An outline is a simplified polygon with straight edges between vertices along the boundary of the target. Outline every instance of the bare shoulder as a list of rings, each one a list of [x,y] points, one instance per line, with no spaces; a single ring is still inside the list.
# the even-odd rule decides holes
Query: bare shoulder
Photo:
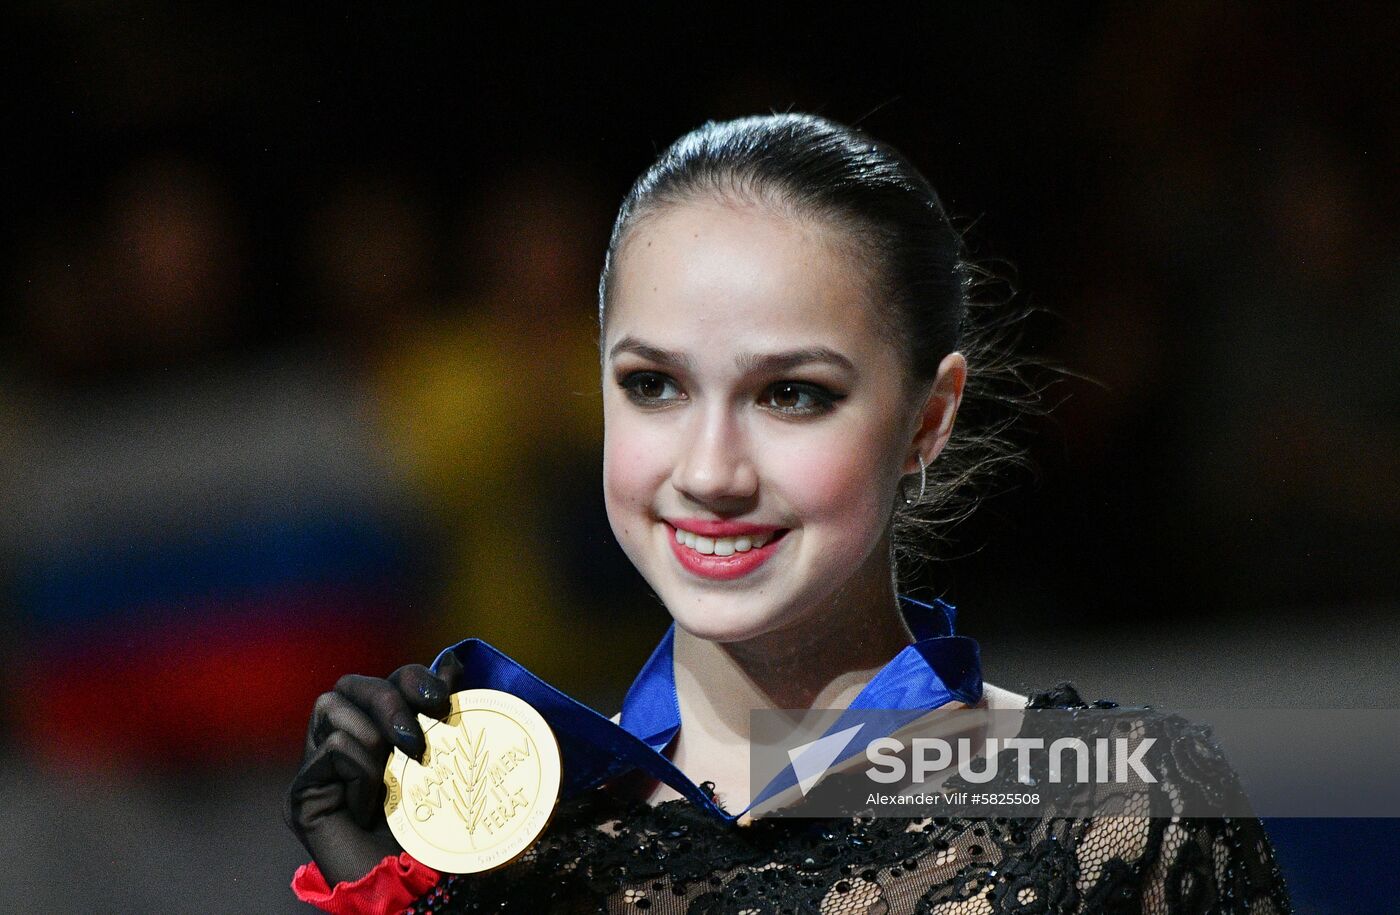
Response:
[[[994,710],[1025,710],[1030,698],[1007,689],[987,683],[984,686],[984,694],[982,702],[978,706]]]

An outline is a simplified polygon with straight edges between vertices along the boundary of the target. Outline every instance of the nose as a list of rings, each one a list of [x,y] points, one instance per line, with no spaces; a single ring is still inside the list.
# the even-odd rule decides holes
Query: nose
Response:
[[[738,419],[720,404],[714,404],[712,409],[696,412],[692,426],[683,438],[672,476],[672,482],[676,489],[693,502],[718,512],[743,510],[757,494],[758,474],[751,455],[746,433]]]

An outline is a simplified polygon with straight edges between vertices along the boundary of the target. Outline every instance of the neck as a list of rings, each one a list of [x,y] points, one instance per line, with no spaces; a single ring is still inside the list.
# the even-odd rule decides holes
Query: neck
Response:
[[[719,643],[698,638],[677,627],[674,637],[674,663],[677,693],[686,743],[747,743],[750,711],[760,709],[844,708],[891,658],[913,641],[901,615],[887,565],[864,584],[854,580],[820,607],[811,608],[796,624],[743,642]]]

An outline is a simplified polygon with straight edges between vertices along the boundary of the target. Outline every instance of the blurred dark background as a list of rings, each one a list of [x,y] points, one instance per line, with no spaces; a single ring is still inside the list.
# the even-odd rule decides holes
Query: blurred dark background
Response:
[[[0,641],[5,693],[0,769],[13,826],[0,835],[11,873],[0,887],[0,908],[58,911],[297,911],[286,884],[303,854],[280,822],[280,794],[295,770],[310,701],[347,671],[381,674],[476,634],[609,714],[669,620],[613,543],[602,507],[594,291],[612,214],[631,180],[670,140],[707,119],[794,108],[855,122],[907,152],[938,188],[979,258],[994,259],[1041,315],[1025,326],[1024,348],[1088,377],[1055,385],[1053,414],[1021,428],[1038,472],[1009,478],[925,574],[919,593],[959,605],[962,629],[982,640],[987,679],[1024,692],[1070,677],[1088,694],[1153,705],[1396,706],[1400,622],[1400,128],[1394,5],[1286,9],[1247,4],[958,4],[888,15],[700,9],[524,10],[516,21],[439,14],[422,5],[258,14],[240,6],[39,2],[10,7],[8,171],[0,352]],[[1309,895],[1320,854],[1373,874],[1396,853],[1393,839],[1312,824],[1280,825],[1279,844],[1307,911],[1350,911]]]

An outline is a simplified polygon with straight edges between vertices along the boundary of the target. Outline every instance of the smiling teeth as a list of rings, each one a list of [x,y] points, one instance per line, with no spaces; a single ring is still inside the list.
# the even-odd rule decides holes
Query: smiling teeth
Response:
[[[772,539],[773,534],[747,535],[736,537],[712,538],[698,535],[691,532],[675,528],[675,538],[677,542],[705,555],[729,556],[735,553],[741,553],[763,546]]]

